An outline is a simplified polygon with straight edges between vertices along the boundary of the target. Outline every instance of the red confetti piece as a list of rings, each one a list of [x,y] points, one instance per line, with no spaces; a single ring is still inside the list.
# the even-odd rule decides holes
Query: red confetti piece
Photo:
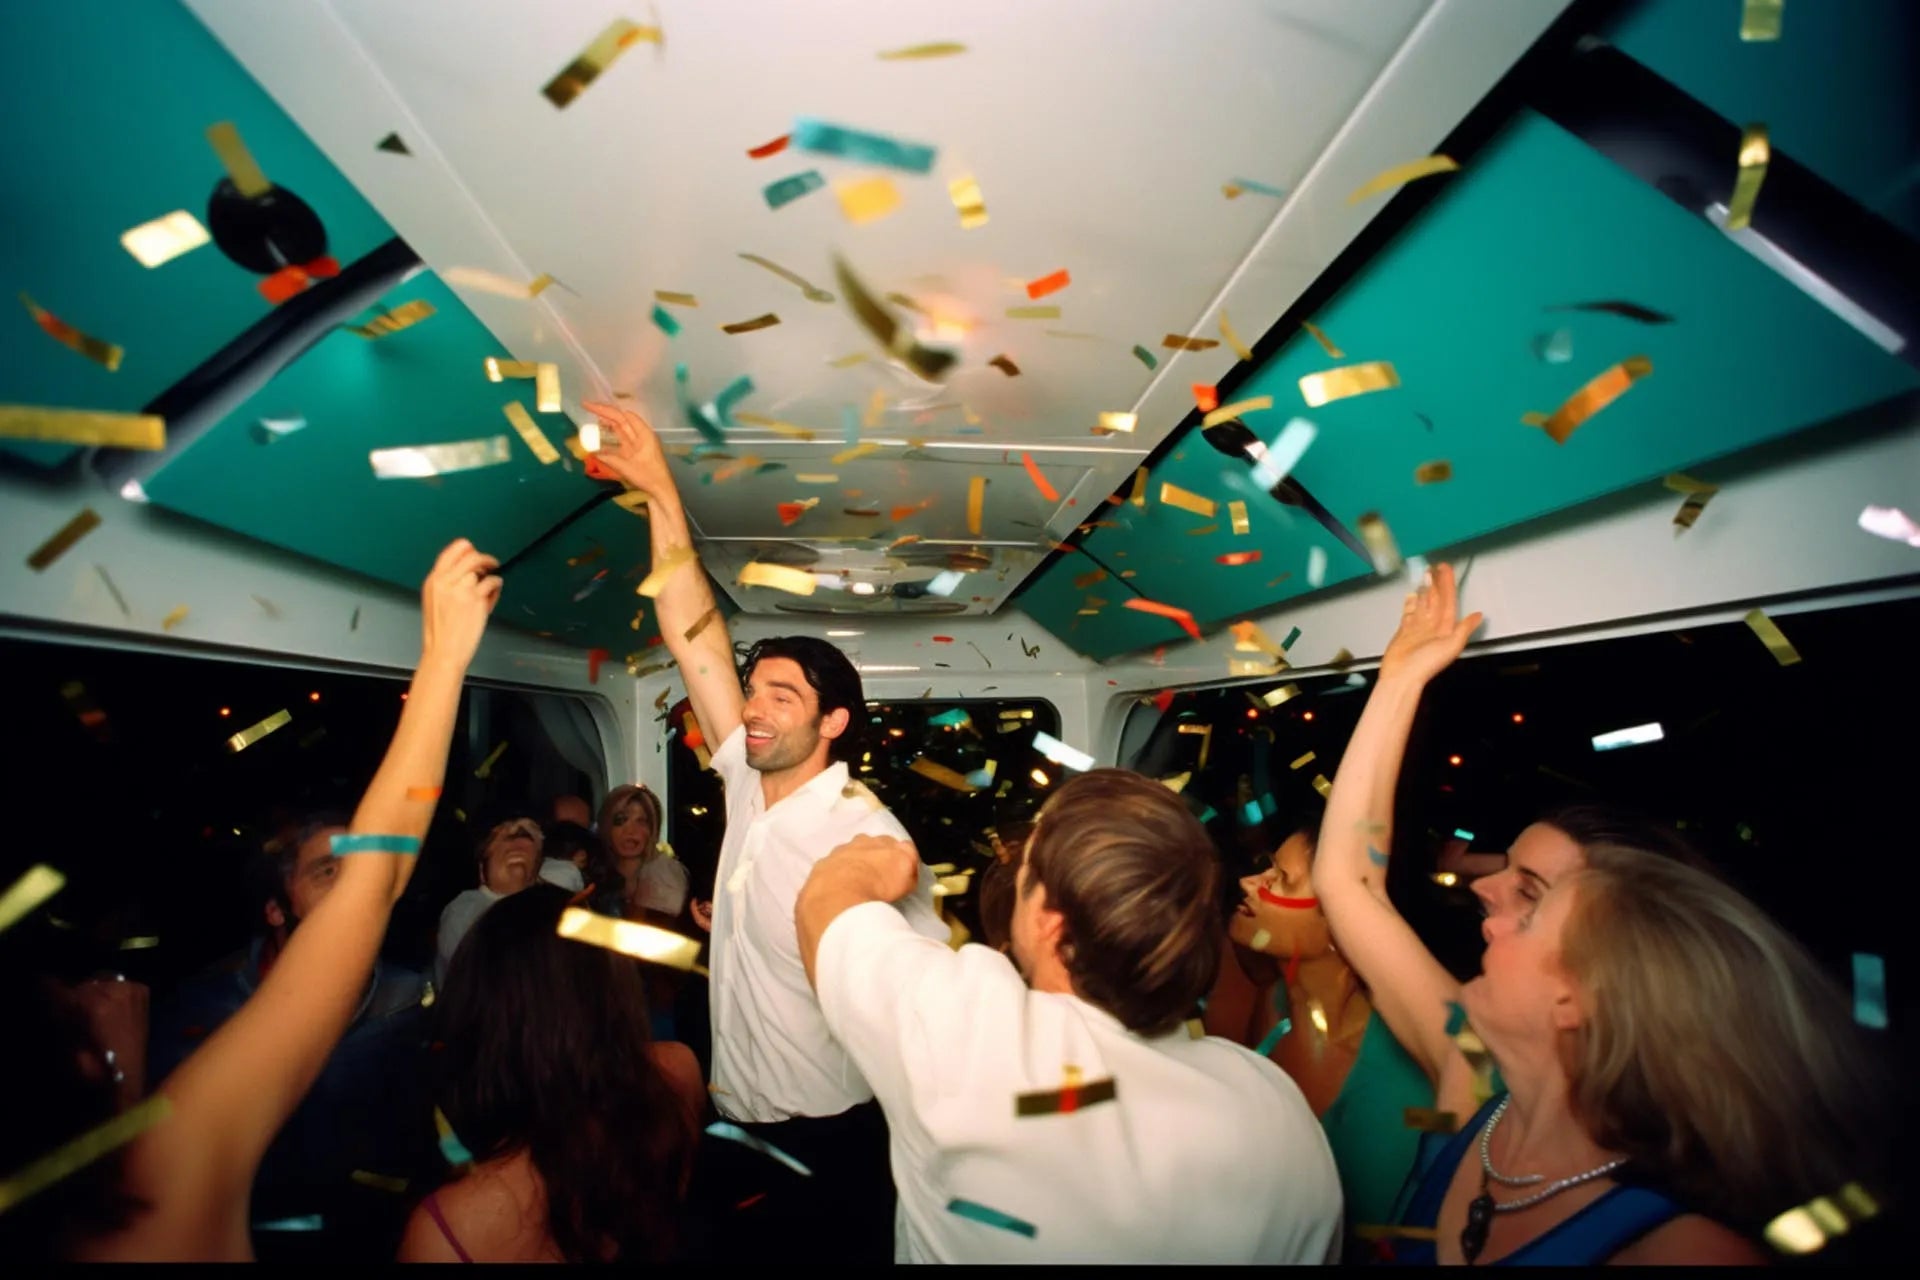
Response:
[[[1021,457],[1024,468],[1041,496],[1049,502],[1058,502],[1059,494],[1043,475],[1029,454],[1023,451]]]
[[[766,1192],[761,1192],[747,1198],[736,1205],[736,1210],[743,1210],[752,1206],[765,1198],[767,1194]],[[784,145],[785,140],[784,138],[781,140]]]
[[[1039,299],[1067,287],[1070,282],[1069,272],[1065,269],[1061,269],[1051,274],[1026,284],[1026,291],[1030,299]]]
[[[1192,384],[1192,389],[1197,406],[1202,412],[1210,412],[1218,407],[1218,394],[1216,386],[1205,384]]]
[[[809,508],[808,504],[795,502],[783,502],[778,504],[777,510],[780,521],[784,525],[789,526],[795,523]]]
[[[307,272],[301,266],[291,265],[263,279],[257,287],[262,296],[271,304],[277,306],[303,291],[311,281]]]
[[[750,158],[759,159],[768,158],[786,149],[790,140],[790,135],[782,135],[757,147],[750,148],[747,152]]]
[[[304,269],[308,275],[316,279],[332,278],[340,274],[341,266],[337,259],[330,255],[323,255],[304,265]]]
[[[954,642],[954,638],[950,636],[936,635],[930,638],[936,643],[950,644]]]
[[[1229,566],[1239,566],[1256,562],[1261,559],[1262,553],[1258,550],[1249,550],[1222,554],[1216,557],[1217,563]]]
[[[1157,709],[1163,713],[1168,710],[1174,697],[1174,692],[1170,689],[1162,691],[1154,696],[1153,702]]]
[[[599,480],[618,480],[619,478],[604,465],[596,453],[589,453],[585,460],[585,472],[589,478]]]
[[[1189,611],[1178,607],[1136,597],[1125,601],[1123,606],[1137,611],[1167,618],[1176,622],[1196,641],[1203,638]]]
[[[597,683],[601,665],[605,661],[611,656],[609,650],[597,647],[589,649],[587,656],[590,683]]]

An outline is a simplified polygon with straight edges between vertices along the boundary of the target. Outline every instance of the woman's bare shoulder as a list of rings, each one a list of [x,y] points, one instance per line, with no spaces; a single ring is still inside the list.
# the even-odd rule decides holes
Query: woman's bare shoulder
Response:
[[[1768,1256],[1738,1232],[1702,1215],[1688,1214],[1673,1219],[1656,1228],[1613,1256],[1611,1265],[1679,1264],[1684,1265],[1764,1265],[1769,1261]]]

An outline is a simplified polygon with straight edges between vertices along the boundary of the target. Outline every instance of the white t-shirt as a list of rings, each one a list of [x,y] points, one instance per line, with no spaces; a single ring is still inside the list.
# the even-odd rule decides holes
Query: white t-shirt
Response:
[[[638,870],[632,899],[638,906],[670,916],[677,916],[685,905],[689,892],[690,878],[686,867],[674,857],[659,853]]]
[[[460,942],[471,927],[488,908],[505,896],[483,885],[464,891],[451,900],[441,915],[438,928],[433,980],[436,988],[444,987],[447,971]]]
[[[882,903],[843,911],[826,930],[816,958],[817,992],[828,1024],[876,1092],[890,1125],[892,1170],[898,1191],[897,1262],[1323,1263],[1337,1259],[1342,1205],[1338,1176],[1323,1131],[1297,1086],[1272,1062],[1222,1038],[1193,1039],[1184,1027],[1152,1040],[1127,1031],[1117,1018],[1076,996],[1031,991],[1004,954],[973,944],[956,951],[916,936]],[[1069,1065],[1079,1068],[1082,1088],[1111,1078],[1116,1096],[1063,1113],[1017,1117],[1015,1095],[1061,1089]],[[959,1199],[1028,1224],[1031,1234],[976,1220],[948,1208]]]
[[[709,963],[713,1046],[712,1087],[716,1107],[729,1119],[770,1123],[798,1116],[831,1117],[873,1097],[873,1091],[828,1030],[800,959],[795,920],[796,898],[814,863],[860,833],[906,839],[906,831],[864,786],[849,783],[845,764],[834,764],[768,810],[765,805],[760,774],[746,762],[744,727],[735,728],[712,757],[712,766],[726,784],[727,823],[717,870]],[[950,932],[932,906],[933,875],[924,865],[915,891],[895,905],[875,904],[899,920],[909,935],[945,940]]]

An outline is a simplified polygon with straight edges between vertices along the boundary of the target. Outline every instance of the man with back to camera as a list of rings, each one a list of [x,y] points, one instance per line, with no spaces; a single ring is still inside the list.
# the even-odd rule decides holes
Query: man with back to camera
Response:
[[[1102,768],[1070,780],[1044,805],[1017,869],[1009,957],[982,945],[950,950],[913,934],[884,903],[914,881],[919,855],[900,840],[860,836],[816,863],[796,905],[801,953],[830,1027],[874,1089],[887,1117],[898,1200],[896,1262],[1323,1263],[1337,1258],[1341,1220],[1340,1184],[1325,1135],[1297,1085],[1266,1058],[1223,1038],[1194,1038],[1182,1022],[1212,985],[1221,947],[1217,856],[1206,833],[1174,792],[1136,773]]]
[[[844,759],[865,706],[859,674],[837,647],[809,636],[775,637],[758,642],[738,669],[725,621],[713,617],[714,596],[692,550],[685,513],[658,439],[638,414],[618,406],[586,403],[606,427],[600,459],[619,479],[648,496],[653,567],[659,574],[680,556],[690,559],[668,572],[656,598],[659,627],[684,679],[696,719],[714,748],[710,764],[726,785],[727,818],[711,911],[712,1095],[723,1117],[807,1166],[812,1176],[780,1182],[731,1242],[771,1250],[770,1258],[886,1262],[891,1256],[893,1215],[885,1123],[869,1086],[828,1030],[801,961],[794,920],[795,899],[812,865],[830,849],[860,834],[902,839],[906,831],[862,785],[850,782]],[[890,908],[906,933],[944,942],[950,931],[933,910],[931,871],[902,874]]]

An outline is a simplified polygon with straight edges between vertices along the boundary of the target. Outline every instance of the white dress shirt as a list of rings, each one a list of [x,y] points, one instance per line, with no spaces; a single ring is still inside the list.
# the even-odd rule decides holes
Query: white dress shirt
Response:
[[[765,805],[760,773],[747,764],[744,726],[735,729],[712,756],[712,766],[726,784],[727,822],[716,877],[709,966],[713,1044],[712,1089],[716,1107],[730,1119],[757,1122],[836,1115],[874,1096],[871,1088],[828,1030],[800,959],[795,920],[796,898],[814,863],[858,834],[907,838],[905,830],[862,784],[849,784],[847,766],[837,762],[770,808]],[[931,891],[935,879],[923,863],[917,889],[894,906],[874,904],[900,920],[906,933],[945,941],[950,931],[934,912]]]
[[[876,1092],[888,1120],[892,1169],[897,1190],[896,1262],[1322,1263],[1337,1259],[1342,1195],[1329,1144],[1299,1088],[1271,1061],[1223,1038],[1193,1039],[1185,1026],[1155,1039],[1129,1032],[1113,1015],[1075,996],[1032,991],[1003,954],[975,944],[954,951],[915,935],[882,903],[845,910],[820,940],[815,970],[825,1020]],[[1115,1097],[1066,1112],[1017,1116],[1016,1094],[1061,1090],[1069,1065],[1078,1068],[1082,1087],[1111,1078]],[[975,1220],[948,1207],[958,1199],[1019,1220],[1030,1232]]]
[[[480,916],[504,896],[483,885],[463,892],[450,901],[440,917],[437,934],[436,955],[432,978],[435,988],[444,988],[447,972],[460,942]]]

